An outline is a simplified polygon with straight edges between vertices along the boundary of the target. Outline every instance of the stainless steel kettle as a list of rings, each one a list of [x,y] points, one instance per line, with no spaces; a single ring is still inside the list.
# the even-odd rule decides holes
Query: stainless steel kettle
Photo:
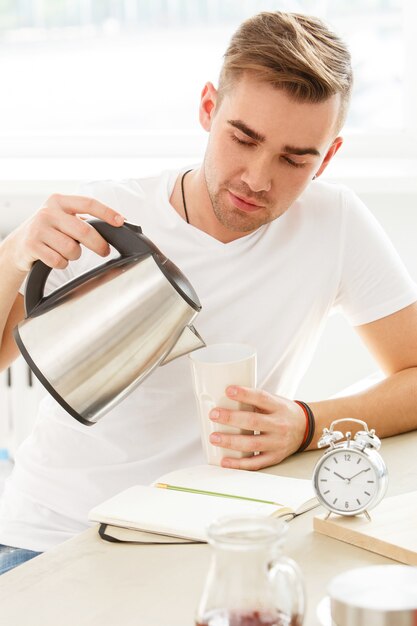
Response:
[[[89,425],[95,423],[135,388],[156,367],[205,345],[191,323],[201,309],[201,304],[191,284],[181,272],[143,233],[139,226],[127,223],[120,227],[114,227],[100,220],[89,220],[91,224],[121,255],[102,264],[65,284],[44,298],[44,288],[51,268],[40,261],[35,262],[28,276],[25,295],[26,318],[14,329],[14,336],[20,351],[39,380],[68,413],[84,424]]]

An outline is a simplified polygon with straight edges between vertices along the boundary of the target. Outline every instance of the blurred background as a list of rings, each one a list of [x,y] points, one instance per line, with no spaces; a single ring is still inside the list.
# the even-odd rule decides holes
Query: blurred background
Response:
[[[344,134],[345,146],[325,173],[327,179],[349,185],[359,194],[386,229],[413,277],[417,280],[416,228],[417,172],[417,3],[411,0],[318,0],[302,1],[242,0],[0,0],[0,238],[39,207],[51,192],[75,192],[80,181],[87,179],[139,177],[201,160],[207,136],[198,125],[198,102],[203,85],[208,79],[216,84],[223,53],[232,34],[242,20],[260,11],[281,10],[313,14],[327,21],[347,42],[351,50],[355,75],[354,95]],[[330,317],[313,363],[297,394],[307,401],[331,395],[359,380],[379,375],[373,362],[341,316]],[[7,372],[0,374],[0,450],[5,440],[12,451],[31,426],[40,389],[20,360]]]
[[[262,10],[286,10],[311,13],[324,18],[348,41],[354,60],[356,85],[354,99],[347,126],[351,132],[374,131],[394,132],[403,130],[407,123],[407,28],[407,2],[400,0],[312,0],[306,1],[216,0],[0,0],[0,46],[3,93],[0,103],[1,130],[9,133],[54,134],[62,136],[73,132],[82,137],[86,132],[113,136],[154,131],[198,133],[196,110],[199,93],[206,78],[216,82],[223,53],[231,34],[243,19]],[[60,153],[68,153],[68,146],[62,143]],[[106,151],[113,154],[111,142]]]

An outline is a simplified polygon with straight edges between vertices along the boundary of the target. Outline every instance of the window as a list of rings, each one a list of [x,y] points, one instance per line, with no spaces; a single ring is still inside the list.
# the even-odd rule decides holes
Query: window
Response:
[[[319,0],[279,1],[255,0],[237,1],[211,0],[13,0],[0,0],[0,59],[3,93],[0,103],[0,156],[96,156],[197,155],[206,141],[198,123],[198,104],[200,92],[206,79],[216,83],[223,52],[233,31],[243,19],[262,10],[287,10],[311,13],[323,18],[347,41],[352,52],[355,75],[355,91],[345,134],[349,133],[351,150],[361,155],[413,156],[417,131],[414,115],[417,105],[417,75],[411,60],[416,57],[417,9],[413,0]]]

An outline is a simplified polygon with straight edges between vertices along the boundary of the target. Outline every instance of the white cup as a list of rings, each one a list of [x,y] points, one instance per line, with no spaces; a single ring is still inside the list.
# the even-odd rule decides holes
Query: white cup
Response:
[[[227,426],[211,421],[209,417],[210,411],[216,407],[239,410],[251,410],[252,407],[232,399],[226,396],[226,388],[230,385],[256,387],[256,350],[251,346],[246,344],[230,343],[209,345],[205,348],[195,351],[189,355],[192,369],[194,390],[197,402],[201,430],[202,444],[207,460],[209,464],[220,465],[222,458],[227,457],[241,458],[247,456],[252,456],[252,453],[231,450],[212,445],[209,440],[210,434],[214,432],[223,432],[233,434],[252,434],[252,431],[245,430],[231,426]]]

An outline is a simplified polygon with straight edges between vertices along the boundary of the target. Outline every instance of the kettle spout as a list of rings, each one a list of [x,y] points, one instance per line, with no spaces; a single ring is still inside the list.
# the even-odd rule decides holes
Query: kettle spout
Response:
[[[206,345],[204,341],[193,326],[190,325],[185,327],[182,333],[176,343],[160,364],[160,365],[164,365],[178,357],[186,354],[198,349],[205,347]]]

